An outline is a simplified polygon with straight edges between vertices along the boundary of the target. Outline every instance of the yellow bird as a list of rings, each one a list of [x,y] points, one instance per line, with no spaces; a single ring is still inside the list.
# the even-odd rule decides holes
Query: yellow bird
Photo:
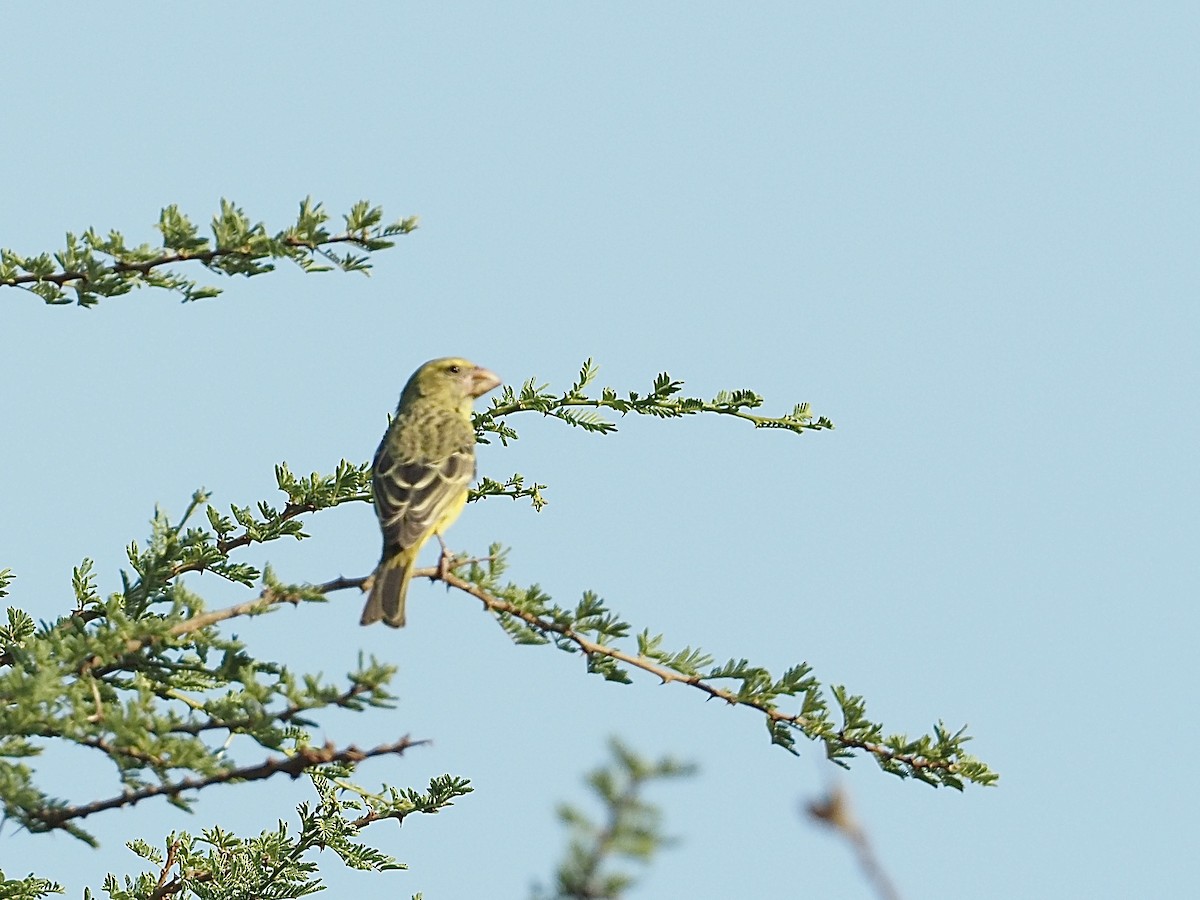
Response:
[[[472,401],[501,384],[497,375],[462,358],[442,358],[425,363],[412,375],[401,394],[396,414],[378,449],[373,462],[373,487],[375,507],[383,535],[383,553],[372,579],[369,596],[360,621],[364,626],[382,620],[391,627],[402,627],[405,623],[405,598],[416,560],[423,545],[433,535],[440,536],[456,520],[466,503],[469,488],[475,476],[475,434],[472,422]]]

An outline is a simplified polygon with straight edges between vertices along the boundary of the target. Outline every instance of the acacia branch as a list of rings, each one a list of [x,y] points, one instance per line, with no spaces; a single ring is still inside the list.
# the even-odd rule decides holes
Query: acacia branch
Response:
[[[553,633],[574,645],[588,658],[607,657],[657,677],[662,684],[677,683],[687,685],[705,694],[711,699],[719,699],[732,706],[745,706],[759,711],[772,723],[779,723],[803,729],[812,723],[803,714],[788,714],[768,702],[740,696],[697,675],[682,674],[652,659],[595,641],[568,625],[538,616],[488,592],[455,574],[451,569],[466,562],[458,561],[447,570],[440,567],[415,568],[413,576],[442,582],[477,599],[492,613],[510,615],[542,634]],[[955,763],[898,751],[879,743],[861,739],[840,729],[831,735],[842,747],[858,749],[871,755],[880,763],[897,762],[917,771],[956,773],[960,771]],[[177,624],[171,630],[171,635],[182,635],[227,619],[259,613],[281,602],[298,603],[299,597],[267,587],[255,598],[246,602],[195,616]],[[371,576],[348,578],[340,577],[313,587],[314,591],[324,593],[353,588],[364,590]],[[133,654],[151,641],[135,639],[128,642],[126,651]],[[94,670],[107,671],[115,666]]]
[[[686,684],[708,696],[735,706],[749,707],[763,714],[770,726],[781,725],[796,728],[811,738],[822,740],[832,756],[839,750],[859,750],[871,755],[883,768],[895,763],[917,774],[926,773],[952,779],[966,771],[951,758],[931,757],[860,737],[843,727],[814,734],[811,730],[823,723],[801,713],[786,713],[768,699],[746,696],[719,686],[699,674],[679,672],[657,660],[594,640],[570,624],[543,617],[501,598],[455,574],[454,569],[469,564],[470,560],[456,560],[449,567],[433,566],[412,571],[414,576],[442,582],[480,601],[489,612],[512,617],[542,635],[552,634],[575,647],[589,660],[606,658],[651,674],[663,684]],[[300,593],[267,586],[251,600],[194,616],[174,625],[167,634],[177,637],[229,619],[261,613],[282,602],[297,604],[303,599]],[[365,589],[371,577],[340,577],[307,589],[320,595],[351,588]],[[104,665],[102,660],[94,658],[84,667],[97,674],[118,670],[120,661]],[[153,636],[133,639],[126,643],[126,653],[134,654],[158,639]]]
[[[381,745],[369,750],[362,750],[352,745],[339,750],[331,741],[320,747],[298,747],[289,758],[270,757],[260,764],[228,770],[202,778],[186,778],[176,782],[149,786],[115,797],[82,805],[45,809],[30,813],[30,817],[43,826],[38,830],[49,830],[63,826],[66,822],[83,818],[106,810],[134,805],[144,800],[159,796],[173,797],[190,790],[199,790],[221,783],[261,780],[283,773],[296,779],[311,767],[332,763],[357,763],[369,758],[402,753],[409,748],[429,743],[423,740],[414,741],[406,736],[394,743]]]
[[[266,586],[258,596],[245,602],[190,617],[174,625],[167,633],[173,637],[182,636],[225,620],[264,612],[273,606],[284,602],[299,605],[301,597]],[[81,674],[89,672],[97,676],[111,673],[121,668],[119,662],[106,664],[98,657],[93,657],[81,667]],[[125,645],[125,654],[133,654],[159,641],[158,635],[141,638],[130,638]],[[339,578],[324,585],[319,586],[315,589],[322,592],[349,587],[358,587],[366,579],[343,579]]]
[[[612,399],[581,397],[564,397],[555,399],[550,410],[527,405],[519,401],[507,404],[493,406],[483,413],[490,418],[498,419],[523,412],[536,412],[557,418],[557,410],[571,408],[610,409],[625,415],[629,412],[639,412],[638,407],[621,398]],[[752,423],[757,428],[788,427],[785,417],[776,417],[755,415],[733,405],[705,401],[697,404],[694,408],[681,408],[677,415],[703,413],[732,416]],[[827,426],[814,425],[804,427],[814,430]],[[654,397],[647,397],[645,402],[653,401]]]
[[[194,252],[184,251],[169,252],[145,261],[135,262],[117,260],[105,267],[104,274],[146,274],[158,267],[186,262],[199,262],[207,267],[219,259],[234,258],[250,260],[263,258],[266,254],[259,251],[218,247],[210,250]],[[67,270],[46,275],[31,273],[0,279],[0,287],[21,287],[28,284],[49,283],[62,287],[75,281],[87,285],[93,283],[87,273]],[[291,249],[318,252],[323,245],[349,243],[362,247],[369,247],[369,240],[362,235],[344,233],[325,238],[319,242],[295,237],[283,237],[278,240]]]
[[[232,551],[252,544],[262,539],[252,535],[248,529],[236,537],[227,539],[217,539],[216,548],[222,555],[227,556]],[[311,503],[300,504],[289,501],[277,517],[280,523],[293,519],[303,514],[316,511],[318,507]],[[174,570],[176,575],[188,571],[203,571],[201,567],[194,565],[180,565]],[[362,499],[368,499],[365,495]]]
[[[184,873],[181,863],[179,876],[167,881],[168,876],[177,863],[177,854],[179,847],[179,841],[171,843],[155,889],[150,895],[150,900],[161,900],[178,892],[183,889],[185,876],[194,883],[211,881],[214,877],[212,872],[208,871]]]
[[[663,683],[681,683],[692,687],[713,698],[722,700],[732,706],[745,706],[758,710],[771,721],[802,728],[810,722],[802,714],[788,714],[766,702],[740,697],[731,691],[713,685],[698,675],[684,675],[645,657],[594,641],[567,625],[541,618],[489,593],[452,573],[433,568],[414,571],[414,575],[441,581],[480,600],[487,609],[495,613],[504,613],[519,619],[537,631],[555,633],[577,646],[586,657],[599,656],[611,658],[655,676]],[[862,750],[882,761],[897,761],[917,770],[956,772],[955,764],[896,751],[881,744],[856,738],[840,730],[835,733],[840,744]]]

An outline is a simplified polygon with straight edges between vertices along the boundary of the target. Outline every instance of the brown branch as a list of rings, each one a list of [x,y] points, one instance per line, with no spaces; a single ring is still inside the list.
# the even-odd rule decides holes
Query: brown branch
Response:
[[[442,574],[435,568],[415,570],[414,575],[439,580],[478,599],[492,612],[509,614],[541,632],[553,632],[574,644],[587,656],[601,656],[610,658],[652,674],[665,684],[674,682],[688,685],[714,698],[735,706],[745,706],[758,710],[774,722],[789,724],[802,729],[809,722],[802,714],[787,714],[765,701],[742,698],[730,691],[708,683],[700,675],[684,675],[643,656],[632,654],[614,647],[596,642],[579,633],[569,626],[543,619],[504,600],[491,595],[476,585],[459,577],[452,572]],[[894,760],[916,769],[955,771],[956,765],[911,754],[900,753],[880,744],[853,737],[840,730],[834,734],[842,745],[866,751],[884,762]]]
[[[188,634],[225,620],[264,611],[272,606],[282,602],[289,602],[297,606],[300,598],[280,595],[270,587],[262,589],[259,595],[251,600],[225,608],[215,610],[197,615],[180,622],[171,628],[169,634],[176,637]],[[126,645],[127,652],[133,652],[145,645],[147,641],[132,638]]]
[[[176,796],[186,791],[203,789],[216,784],[267,779],[279,774],[286,774],[296,779],[309,768],[330,763],[357,763],[369,758],[402,753],[409,748],[429,743],[423,740],[413,741],[406,736],[395,743],[382,745],[363,751],[352,745],[340,750],[330,741],[322,747],[299,747],[289,758],[270,757],[258,765],[228,770],[201,778],[187,778],[172,783],[148,786],[116,797],[81,805],[42,810],[29,814],[32,818],[42,823],[46,830],[63,826],[65,822],[86,817],[106,810],[133,805],[156,796]]]
[[[184,872],[179,876],[155,889],[150,895],[150,900],[160,900],[182,890],[184,886]],[[186,874],[192,882],[199,883],[213,880],[214,876],[211,871],[194,871]]]
[[[150,896],[157,900],[179,890],[168,885],[167,878],[176,861],[176,855],[179,845],[179,841],[173,841],[168,847],[166,859],[161,871],[155,890]]]
[[[433,581],[440,581],[477,599],[491,612],[511,615],[539,632],[556,634],[577,646],[586,657],[601,656],[610,658],[653,675],[663,683],[682,683],[703,692],[711,699],[719,699],[733,706],[745,706],[758,710],[774,723],[782,723],[802,729],[810,722],[801,714],[787,714],[766,701],[742,698],[733,692],[713,685],[698,675],[684,675],[648,658],[594,641],[567,625],[541,618],[485,591],[473,583],[439,567],[414,569],[413,577],[425,577]],[[897,761],[916,770],[956,772],[956,764],[899,752],[880,744],[854,737],[840,730],[833,735],[841,745],[861,750],[883,761]],[[174,635],[184,634],[220,621],[263,610],[278,602],[297,602],[295,598],[275,595],[269,587],[253,600],[191,618],[174,626],[170,633]],[[313,588],[323,593],[352,588],[362,589],[371,576],[359,578],[339,577]],[[144,646],[144,642],[130,640],[127,652],[134,652]]]
[[[301,598],[288,594],[282,594],[269,587],[263,589],[257,597],[243,603],[197,615],[183,621],[172,627],[169,633],[173,636],[181,636],[228,619],[264,611],[274,605],[284,602],[298,605]],[[323,593],[350,588],[362,588],[368,578],[347,578],[339,577],[323,584],[314,586],[314,590]],[[126,648],[128,652],[135,652],[148,642],[134,639],[129,641]],[[417,570],[413,575],[425,575],[427,570]],[[427,571],[436,574],[436,570],[431,569]]]
[[[184,875],[182,874],[158,888],[149,895],[151,900],[160,900],[182,890],[184,886]],[[213,873],[209,871],[189,872],[187,876],[194,884],[213,880]]]
[[[368,825],[378,821],[382,821],[390,819],[396,819],[401,825],[406,817],[416,810],[400,811],[402,810],[393,810],[387,813],[382,813],[372,810],[362,816],[350,821],[351,825],[360,830]]]
[[[743,698],[731,691],[709,683],[702,676],[682,674],[651,659],[594,641],[567,625],[542,618],[492,594],[440,566],[414,569],[413,576],[442,582],[479,600],[488,611],[513,616],[540,633],[553,633],[573,644],[587,657],[607,657],[655,676],[663,683],[682,683],[700,691],[712,699],[719,699],[733,706],[745,706],[758,710],[773,723],[781,723],[802,729],[811,723],[803,714],[788,714],[766,701]],[[229,619],[262,611],[279,602],[299,603],[299,597],[279,594],[268,587],[252,600],[192,617],[174,626],[169,633],[178,636]],[[916,770],[957,772],[956,764],[896,751],[882,744],[855,737],[840,729],[831,736],[842,746],[862,750],[882,762],[896,761]],[[370,577],[348,578],[340,577],[312,588],[322,593],[353,588],[363,589]],[[150,643],[150,639],[131,639],[126,646],[127,653],[134,653]],[[111,671],[115,665],[93,671]]]
[[[274,597],[269,589],[265,589],[256,599],[234,606],[192,617],[171,629],[171,636],[177,636],[191,632],[226,619],[257,612],[283,600],[297,604],[299,599]],[[216,546],[223,555],[251,544],[257,540],[246,532],[236,537],[226,540],[218,540]],[[296,504],[289,501],[280,514],[280,521],[287,521],[306,513],[316,511],[317,507],[311,504]],[[340,577],[316,588],[323,592],[361,586],[366,579],[345,579]],[[98,658],[92,658],[80,668],[80,674],[91,673],[99,675],[115,670],[115,666],[103,666]],[[174,566],[167,580],[188,572],[204,571],[205,567],[197,562]],[[98,610],[77,610],[71,615],[85,624],[102,615]],[[134,653],[151,643],[153,639],[131,639],[126,645],[126,653]],[[11,665],[14,659],[9,651],[0,651],[0,667]]]
[[[257,542],[265,542],[260,538],[253,537],[247,529],[241,534],[230,539],[218,538],[214,545],[218,552],[227,557],[231,551],[245,547]],[[306,513],[317,511],[318,507],[313,504],[297,504],[289,501],[279,514],[278,523],[288,521]],[[188,572],[202,572],[210,569],[201,562],[190,562],[173,566],[167,580]],[[182,530],[182,522],[177,530]]]
[[[358,500],[369,500],[369,495],[364,493],[345,497],[328,507],[321,507],[311,503],[299,504],[289,501],[279,514],[277,523],[286,522],[304,514]],[[253,536],[248,530],[233,538],[218,538],[214,545],[218,552],[227,558],[231,551],[257,543],[264,543],[272,538],[265,539]],[[173,566],[167,580],[189,572],[213,571],[210,567],[201,562],[189,562]]]

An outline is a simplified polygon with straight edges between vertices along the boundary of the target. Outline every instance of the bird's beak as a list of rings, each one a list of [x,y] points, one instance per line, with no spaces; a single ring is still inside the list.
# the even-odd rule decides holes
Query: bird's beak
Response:
[[[470,377],[469,393],[473,398],[477,398],[497,387],[502,383],[500,378],[494,373],[486,368],[476,367]]]

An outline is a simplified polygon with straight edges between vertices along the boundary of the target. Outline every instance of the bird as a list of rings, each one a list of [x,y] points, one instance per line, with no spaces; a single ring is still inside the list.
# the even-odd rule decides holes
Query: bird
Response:
[[[381,620],[394,628],[404,627],[406,594],[418,553],[429,538],[436,535],[440,539],[464,508],[476,470],[474,447],[476,440],[472,419],[473,401],[500,385],[501,379],[491,371],[460,357],[447,357],[429,361],[416,370],[405,385],[394,416],[376,452],[372,467],[373,501],[383,537],[383,553],[370,581],[369,595],[360,620],[365,626]]]

